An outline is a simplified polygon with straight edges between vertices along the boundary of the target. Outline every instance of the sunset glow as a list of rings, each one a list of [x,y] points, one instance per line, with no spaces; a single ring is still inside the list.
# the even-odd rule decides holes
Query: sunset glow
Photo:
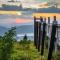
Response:
[[[40,16],[43,17],[47,17],[45,18],[50,17],[51,17],[55,16],[60,19],[60,14],[58,13],[35,13],[31,16],[35,17],[34,16],[38,18],[40,18]]]
[[[31,19],[27,19],[21,18],[17,18],[16,21],[16,23],[28,23],[32,21]]]
[[[1,11],[0,9],[0,14],[7,14],[16,15],[20,15],[23,14],[19,11]]]

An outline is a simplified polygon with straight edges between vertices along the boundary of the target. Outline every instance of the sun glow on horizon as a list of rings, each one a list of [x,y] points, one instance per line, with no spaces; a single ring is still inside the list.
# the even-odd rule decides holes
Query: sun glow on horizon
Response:
[[[4,11],[0,10],[0,14],[5,14],[9,15],[7,14],[16,15],[22,15],[22,12],[20,11]]]
[[[40,18],[40,16],[43,17],[48,18],[46,17],[51,17],[56,16],[59,20],[60,18],[60,14],[58,13],[35,13],[31,16],[35,17],[34,16],[38,18]]]
[[[27,23],[32,22],[32,20],[27,18],[23,19],[25,18],[16,18],[16,23],[19,23],[17,24],[22,23]]]

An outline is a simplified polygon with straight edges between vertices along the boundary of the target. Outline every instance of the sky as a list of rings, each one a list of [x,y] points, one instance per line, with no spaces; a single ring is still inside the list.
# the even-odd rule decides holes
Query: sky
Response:
[[[23,17],[15,15],[0,15],[0,26],[9,27],[22,25],[29,25],[33,24],[33,19],[29,17],[25,18],[27,17],[23,15]]]
[[[2,14],[4,15],[0,15],[0,26],[13,27],[11,26],[20,25],[25,25],[23,24],[27,25],[25,24],[29,25],[27,24],[33,24],[33,19],[30,14],[29,16],[27,15],[23,15],[19,16],[15,15],[6,15]],[[23,1],[27,2],[25,1],[32,2],[38,2],[36,1],[45,2],[49,0],[19,0],[23,2]],[[8,1],[6,0],[0,0],[1,1]]]
[[[30,2],[37,1],[44,1],[42,2],[47,1],[49,0],[18,0],[16,0],[18,1],[26,1]],[[1,1],[12,1],[10,0],[0,0]],[[15,0],[13,0],[15,1],[17,1]]]
[[[31,18],[27,16],[27,17],[26,19],[26,15],[22,15],[23,17],[15,15],[0,15],[0,25],[2,26],[11,27],[17,25],[22,25],[26,24],[24,25],[29,24],[33,24],[33,22]],[[8,1],[6,0],[0,0],[1,1]],[[25,1],[25,0],[21,0],[22,2]],[[29,2],[29,0],[26,0],[27,1]],[[33,0],[30,0],[31,1]]]
[[[27,2],[48,2],[53,1],[51,2],[56,2],[60,3],[60,0],[13,0],[16,1]],[[4,2],[8,1],[12,1],[10,0],[0,0],[1,1],[6,1]]]

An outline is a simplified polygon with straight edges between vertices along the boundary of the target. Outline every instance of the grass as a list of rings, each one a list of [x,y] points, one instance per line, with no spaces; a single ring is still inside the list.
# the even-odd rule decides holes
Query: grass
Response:
[[[46,60],[47,58],[46,59],[47,55],[47,51],[45,49],[46,55],[44,52],[44,56],[41,56],[39,51],[38,53],[38,51],[35,47],[33,43],[30,43],[29,46],[24,46],[18,42],[15,42],[13,46],[13,50],[11,54],[11,60],[21,60],[23,58],[30,58],[27,60],[31,59],[29,60]]]
[[[48,51],[45,47],[44,54],[43,56],[40,55],[40,51],[39,53],[38,51],[35,47],[32,41],[31,43],[26,45],[25,43],[25,45],[18,43],[20,42],[15,42],[13,45],[13,47],[11,55],[11,59],[9,60],[47,60],[48,55]],[[52,60],[57,60],[55,58],[56,56],[57,55],[53,53],[53,55]]]

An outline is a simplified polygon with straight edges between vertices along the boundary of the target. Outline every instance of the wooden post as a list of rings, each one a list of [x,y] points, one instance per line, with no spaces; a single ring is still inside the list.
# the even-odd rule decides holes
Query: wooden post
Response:
[[[58,22],[56,21],[57,26],[56,29],[56,34],[55,39],[56,37],[55,44],[55,54],[57,51],[57,46],[58,40],[57,42],[58,38]],[[56,20],[56,16],[54,19]]]
[[[41,42],[41,27],[42,23],[41,25],[41,20],[40,20],[38,24],[39,31],[38,36],[39,34],[38,39],[38,52],[40,52],[40,48]],[[39,18],[41,19],[41,17]]]
[[[42,40],[41,52],[41,55],[45,54],[44,53],[44,42],[46,34],[46,30],[45,32],[46,26],[46,17],[43,22],[43,29]]]
[[[34,15],[34,44],[36,47],[36,17]]]
[[[50,29],[51,31],[50,26],[50,17],[48,17],[48,50],[49,52],[50,40]]]
[[[48,55],[48,59],[46,60],[51,60],[52,56],[52,54],[54,47],[54,43],[56,39],[55,37],[56,33],[57,24],[56,20],[56,16],[54,16],[54,20],[52,26],[51,38],[50,42],[50,46]]]
[[[48,32],[49,34],[50,22],[50,17],[48,17]]]
[[[39,23],[36,19],[38,18],[34,17],[34,44],[36,47],[37,50],[38,48],[38,23]]]
[[[38,36],[38,32],[39,34],[38,27],[39,29],[38,25],[39,23],[40,22],[36,21],[36,47],[38,50],[38,39],[39,41]]]

